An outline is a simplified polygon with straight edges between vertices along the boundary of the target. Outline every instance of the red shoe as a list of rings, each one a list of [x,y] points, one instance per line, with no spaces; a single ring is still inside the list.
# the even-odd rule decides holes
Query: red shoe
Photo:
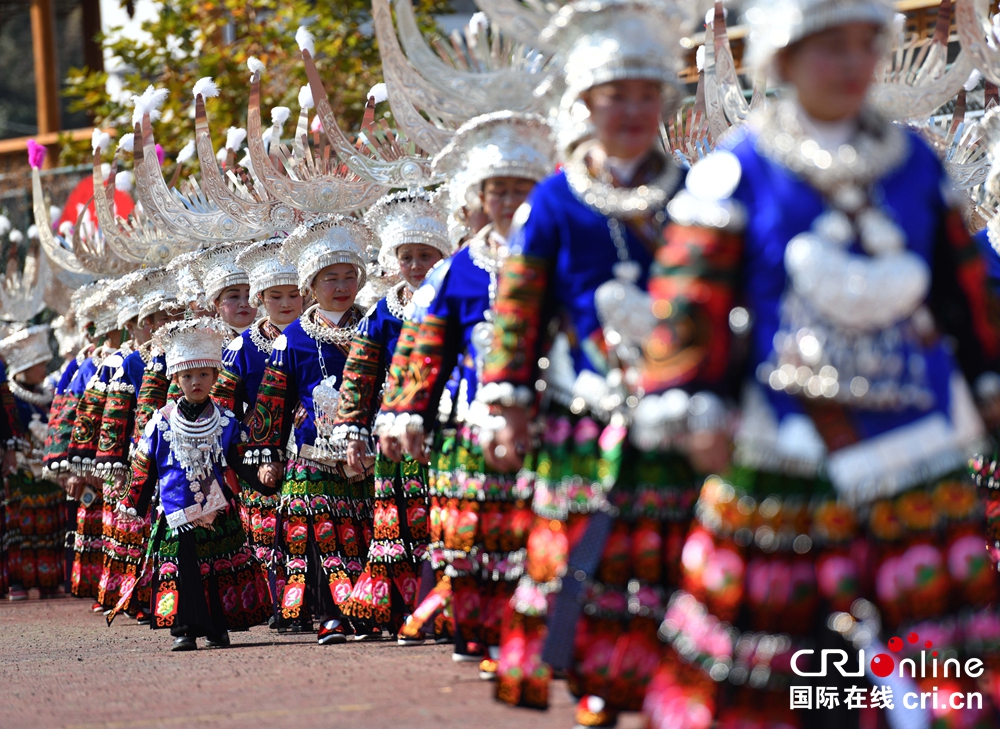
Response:
[[[95,602],[91,608],[92,612],[97,613],[103,613],[104,609],[103,605],[99,602]]]
[[[596,728],[607,729],[616,726],[618,715],[616,711],[608,708],[604,700],[596,696],[589,695],[581,698],[576,708],[575,721],[575,729],[585,729]]]
[[[347,631],[343,622],[335,620],[330,620],[320,626],[318,633],[318,645],[340,644],[347,642]]]

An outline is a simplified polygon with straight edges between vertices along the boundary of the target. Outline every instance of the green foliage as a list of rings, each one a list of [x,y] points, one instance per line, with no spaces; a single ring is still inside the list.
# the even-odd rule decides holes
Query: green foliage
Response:
[[[371,25],[370,0],[252,0],[163,0],[157,20],[143,24],[145,38],[128,38],[113,30],[101,42],[123,61],[125,71],[120,74],[125,91],[110,99],[106,90],[107,74],[86,69],[70,69],[66,93],[72,100],[71,109],[89,111],[96,127],[115,127],[121,135],[130,131],[131,94],[139,94],[150,84],[171,92],[162,109],[162,118],[154,124],[156,140],[164,146],[169,161],[194,135],[192,88],[198,79],[211,75],[220,88],[220,97],[206,101],[216,149],[224,144],[226,131],[230,126],[245,127],[249,92],[247,59],[254,55],[266,65],[261,84],[262,123],[267,124],[271,107],[288,106],[297,114],[297,93],[307,80],[294,36],[299,25],[308,24],[316,39],[316,59],[333,107],[345,130],[356,129],[362,117],[367,90],[382,80],[380,59]],[[72,142],[64,138],[60,164],[84,163],[90,159],[90,142]],[[434,26],[430,14],[444,12],[447,0],[414,0],[419,19],[426,29]],[[172,162],[166,163],[165,174],[172,174]]]

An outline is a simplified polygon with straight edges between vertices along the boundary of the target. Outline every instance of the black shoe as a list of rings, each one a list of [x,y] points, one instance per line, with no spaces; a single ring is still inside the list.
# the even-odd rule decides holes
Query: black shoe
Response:
[[[187,636],[180,636],[175,638],[171,650],[174,651],[192,651],[197,649],[196,641],[195,638]]]
[[[206,644],[208,647],[219,648],[225,648],[231,646],[230,638],[228,632],[224,632],[219,638],[206,638]]]
[[[278,630],[278,622],[273,614],[267,621],[268,628],[272,630]]]

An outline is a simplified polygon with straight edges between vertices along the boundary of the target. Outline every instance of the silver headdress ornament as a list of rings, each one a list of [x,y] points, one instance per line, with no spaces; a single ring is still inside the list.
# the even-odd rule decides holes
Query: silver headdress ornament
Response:
[[[282,260],[281,252],[285,237],[273,237],[250,245],[237,256],[236,264],[248,274],[250,286],[250,306],[261,306],[261,293],[272,287],[299,284],[298,274],[295,266]]]
[[[365,213],[364,221],[383,243],[378,258],[380,266],[391,268],[396,265],[397,249],[405,244],[418,244],[430,246],[441,252],[442,256],[447,257],[453,253],[454,247],[450,240],[443,210],[431,195],[422,189],[391,194],[382,198]]]
[[[539,46],[558,52],[564,62],[566,93],[563,98],[563,106],[568,108],[583,92],[597,85],[625,79],[646,79],[673,87],[679,86],[680,41],[690,24],[690,18],[679,3],[660,0],[578,0],[560,8],[539,35]]]
[[[8,376],[12,377],[17,374],[24,371],[37,364],[50,361],[53,355],[49,342],[49,325],[43,324],[27,328],[10,335],[0,341],[0,354],[7,368]]]
[[[133,292],[135,285],[145,277],[145,271],[140,270],[124,276],[118,280],[113,288],[118,297],[115,303],[117,310],[117,327],[122,330],[129,321],[138,317],[140,300]]]
[[[244,243],[234,242],[206,250],[198,257],[194,261],[192,269],[204,289],[206,301],[212,306],[223,290],[231,286],[246,285],[250,283],[246,272],[236,262],[236,257],[245,247]]]
[[[96,282],[90,292],[80,303],[77,309],[78,315],[93,323],[95,336],[101,336],[118,329],[118,296],[121,290],[119,280],[108,278]]]
[[[46,257],[36,244],[32,243],[26,256],[23,268],[19,270],[12,259],[8,264],[7,269],[0,286],[0,318],[8,322],[25,322],[31,320],[46,308],[46,289],[54,282]]]
[[[104,278],[87,284],[75,290],[71,297],[71,308],[75,313],[78,324],[81,330],[86,330],[88,326],[94,323],[93,317],[95,312],[89,303],[101,290],[104,283]]]
[[[141,322],[161,310],[168,310],[180,307],[177,300],[178,292],[177,282],[174,275],[165,268],[146,269],[144,277],[133,285],[133,291],[140,301],[138,319]]]
[[[223,368],[222,351],[232,333],[218,320],[202,317],[200,318],[169,323],[158,330],[154,336],[155,345],[164,352],[166,363],[166,375],[170,376],[185,369],[204,368]]]
[[[459,128],[453,140],[433,160],[434,169],[447,177],[458,175],[459,182],[450,188],[450,210],[473,203],[471,199],[478,193],[478,188],[485,180],[495,177],[514,177],[539,181],[554,171],[556,154],[553,130],[547,121],[538,115],[501,111],[476,117]]]
[[[368,227],[356,219],[337,215],[328,215],[300,225],[282,244],[282,257],[288,263],[296,266],[300,291],[304,294],[311,292],[314,278],[323,268],[341,263],[353,264],[358,272],[358,289],[362,288],[366,281],[366,250],[377,243],[377,238]]]
[[[894,14],[893,5],[887,0],[759,0],[745,10],[745,20],[750,26],[749,45],[747,51],[747,65],[757,68],[765,68],[778,52],[809,36],[834,27],[854,22],[868,22],[884,28],[890,27]]]
[[[201,309],[207,309],[208,305],[205,299],[205,291],[202,284],[194,270],[197,260],[204,254],[207,249],[201,249],[180,255],[171,261],[165,268],[174,275],[177,285],[177,299],[180,304],[186,307],[192,304]]]

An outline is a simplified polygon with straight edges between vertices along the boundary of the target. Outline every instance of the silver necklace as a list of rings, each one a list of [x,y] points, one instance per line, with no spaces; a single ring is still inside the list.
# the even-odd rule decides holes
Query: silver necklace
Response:
[[[488,273],[490,280],[488,292],[490,305],[491,308],[495,299],[497,288],[497,274],[503,262],[503,256],[490,248],[488,239],[492,233],[492,226],[489,226],[479,233],[469,242],[468,247],[470,258],[474,265]],[[491,313],[488,308],[485,314],[486,321],[491,321]]]
[[[252,324],[250,328],[250,338],[252,342],[258,349],[262,353],[269,357],[273,349],[273,339],[268,338],[262,331],[263,327],[268,320],[264,319],[259,323]]]
[[[46,384],[42,384],[42,393],[37,393],[22,386],[13,378],[8,381],[11,392],[15,397],[23,401],[40,408],[45,408],[51,403],[54,398],[54,390]]]
[[[815,188],[830,197],[837,207],[853,213],[862,208],[868,197],[862,190],[894,169],[906,158],[909,148],[907,136],[899,126],[888,122],[869,110],[864,110],[859,118],[859,127],[851,142],[840,146],[834,155],[821,148],[817,142],[806,134],[802,128],[795,105],[790,100],[785,100],[766,113],[755,143],[759,152],[802,177]]]
[[[613,184],[593,178],[585,163],[587,147],[578,151],[564,166],[566,178],[570,188],[576,197],[591,209],[608,218],[617,218],[643,214],[664,208],[672,191],[676,188],[682,171],[668,158],[664,171],[655,179],[648,184],[632,188],[617,188]]]
[[[390,314],[394,317],[400,320],[404,320],[404,310],[406,305],[402,300],[404,288],[407,285],[405,281],[392,288],[386,297],[386,304]]]
[[[174,408],[169,417],[169,431],[164,434],[164,438],[170,442],[170,451],[177,464],[183,468],[193,491],[200,491],[200,482],[212,474],[213,464],[216,460],[225,466],[225,455],[222,451],[221,437],[225,427],[229,422],[228,414],[224,417],[217,406],[210,402],[211,415],[206,418],[199,418],[194,421],[189,421],[181,415],[179,406]]]
[[[322,326],[316,319],[319,315],[319,305],[315,304],[307,310],[301,319],[301,325],[306,334],[318,342],[348,346],[353,339],[356,327],[352,313],[353,309],[345,313],[344,320],[347,324]]]

